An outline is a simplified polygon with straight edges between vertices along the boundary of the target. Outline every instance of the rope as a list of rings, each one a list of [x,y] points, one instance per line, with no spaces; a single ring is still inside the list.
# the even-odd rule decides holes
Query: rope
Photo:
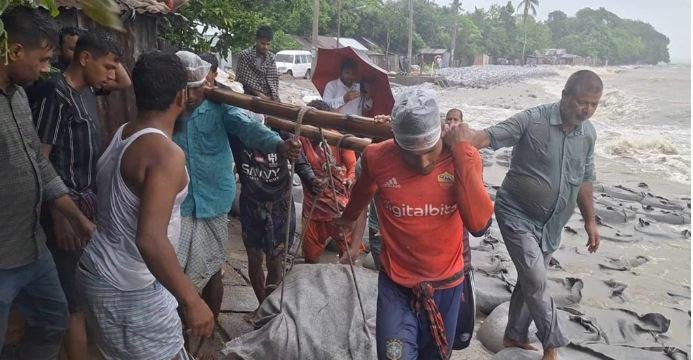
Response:
[[[285,277],[287,273],[287,258],[290,251],[288,246],[290,234],[290,222],[293,215],[292,210],[291,203],[289,203],[287,214],[286,236],[284,242],[284,256],[282,270],[280,306],[280,314],[283,309],[283,304],[285,284]],[[341,236],[344,241],[351,273],[358,299],[360,310],[364,321],[363,323],[365,332],[368,333],[367,320],[359,287],[354,268],[354,263],[351,254],[350,248],[346,240],[347,239],[342,231]],[[321,145],[327,162],[328,175],[335,203],[337,209],[339,209],[339,204],[337,198],[337,194],[332,175],[333,158],[328,155],[328,146],[324,136],[323,129],[320,127]],[[325,190],[324,187],[317,196],[310,209],[308,219],[303,219],[302,234],[297,247],[292,257],[288,271],[291,271],[295,262],[295,257],[306,235],[306,225],[312,216],[319,198]],[[309,107],[302,107],[299,111],[296,121],[298,125],[295,131],[294,135],[299,138],[301,131],[301,127],[304,115],[313,108]],[[344,139],[353,136],[346,134],[341,137],[336,146],[339,150]],[[295,161],[291,160],[291,180],[295,173]],[[288,198],[288,201],[293,201],[292,192]]]
[[[337,142],[336,146],[339,150],[340,149],[342,144],[345,139],[352,137],[354,137],[354,135],[348,134],[343,134],[339,139]],[[323,136],[321,130],[321,137]],[[324,137],[323,138],[324,140]]]
[[[298,255],[298,252],[301,248],[301,246],[305,239],[307,233],[306,229],[309,222],[313,215],[315,209],[318,202],[317,200],[321,197],[325,190],[324,186],[316,196],[315,195],[315,200],[311,206],[309,213],[307,218],[302,218],[302,233],[297,244],[294,251],[291,255],[290,265],[287,273],[291,271],[295,263],[296,256]]]
[[[340,230],[342,240],[344,243],[349,263],[350,270],[357,295],[360,309],[364,322],[363,321],[365,333],[368,333],[367,320],[358,283],[354,269],[354,263],[351,254],[351,250],[345,236],[344,232]],[[322,143],[326,146],[322,147],[328,165],[327,167],[329,180],[333,194],[333,198],[337,209],[339,209],[339,202],[338,204],[336,189],[334,185],[334,180],[332,176],[332,166],[336,166],[333,162],[333,158],[329,156],[326,149],[327,145],[322,128],[320,128],[321,143]],[[349,137],[346,135],[341,138],[339,143],[340,145],[343,138]],[[340,150],[339,145],[336,150]]]
[[[287,272],[286,266],[289,249],[288,247],[290,236],[294,235],[290,233],[290,227],[292,216],[295,216],[292,211],[293,192],[291,191],[288,197],[287,218],[285,230],[286,235],[284,241],[284,251],[282,267],[281,290],[279,312],[281,313],[283,309],[283,304],[285,285],[284,279]],[[294,132],[294,135],[297,141],[301,133],[303,119],[306,113],[315,108],[304,106],[299,110],[296,122],[297,126]],[[291,160],[290,165],[291,169],[290,174],[291,184],[293,184],[293,179],[295,172],[295,160]]]

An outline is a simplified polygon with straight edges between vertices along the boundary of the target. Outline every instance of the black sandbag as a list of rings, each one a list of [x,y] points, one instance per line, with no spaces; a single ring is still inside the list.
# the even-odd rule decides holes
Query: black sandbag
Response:
[[[616,281],[612,279],[603,281],[611,290],[610,298],[617,300],[621,302],[624,302],[628,300],[628,296],[624,293],[627,288],[627,284]]]
[[[600,354],[602,359],[608,359],[619,360],[623,359],[634,360],[688,360],[690,356],[684,351],[674,347],[640,347],[624,345],[592,344],[581,344],[574,347],[583,351],[591,351],[594,353]]]
[[[279,311],[281,292],[277,288],[262,304],[258,311],[256,325],[258,329],[227,342],[222,352],[227,358],[236,359],[352,359],[356,360],[376,358],[375,334],[375,322],[377,283],[377,273],[360,267],[353,268],[357,277],[367,319],[365,327],[349,267],[344,265],[327,264],[296,265],[286,278],[283,311]]]
[[[516,348],[508,348],[496,354],[492,358],[492,360],[541,360],[543,352],[541,350],[537,351],[533,351]],[[559,358],[569,360],[585,360],[606,359],[598,354],[593,354],[587,351],[580,351],[567,346],[563,348],[559,349]]]
[[[620,185],[612,186],[596,185],[594,190],[598,192],[604,193],[612,197],[617,199],[637,202],[641,201],[647,196],[645,192],[641,192],[630,189]]]
[[[618,229],[611,228],[607,227],[600,227],[599,230],[600,239],[616,242],[623,243],[633,243],[642,241],[643,239],[642,235],[628,232]]]
[[[607,258],[608,263],[600,263],[599,266],[600,269],[620,271],[628,271],[632,269],[642,265],[648,262],[649,260],[647,257],[638,255],[640,256],[619,259],[613,258]]]
[[[508,319],[509,302],[505,302],[494,309],[481,325],[477,333],[477,337],[482,344],[491,352],[496,353],[503,350],[503,338]],[[539,341],[534,334],[536,333],[536,328],[532,322],[529,331],[530,339],[530,343],[535,343]]]
[[[577,278],[568,277],[566,278],[548,278],[548,284],[549,292],[558,306],[570,306],[578,304],[582,298],[582,291],[584,284],[582,280]]]
[[[508,290],[505,282],[496,278],[483,275],[476,272],[475,275],[475,296],[476,306],[478,311],[487,315],[491,313],[495,308],[501,304],[509,301],[512,293]]]
[[[601,309],[585,307],[581,307],[580,310],[565,307],[564,311],[571,313],[570,320],[581,325],[592,324],[592,332],[598,335],[602,343],[614,345],[625,345],[643,347],[652,347],[663,346],[662,342],[668,339],[664,334],[669,330],[671,320],[658,313],[649,313],[641,315],[627,309]],[[595,343],[594,339],[583,343]],[[573,340],[577,344],[582,342]]]
[[[475,272],[475,292],[477,309],[484,314],[489,314],[499,305],[505,302],[509,301],[517,276],[515,268],[507,253],[500,251],[496,251],[492,253],[486,253],[482,252],[473,254],[473,260]],[[485,238],[483,242],[487,246],[494,246],[494,243],[501,242],[490,233]]]
[[[662,209],[666,210],[670,210],[679,211],[687,209],[687,202],[680,200],[670,200],[660,196],[656,196],[648,193],[646,197],[640,203],[645,207],[650,207]]]
[[[683,225],[690,224],[691,222],[690,214],[675,212],[664,210],[655,210],[653,211],[641,211],[637,214],[641,215],[646,216],[651,219],[660,222],[668,224],[677,225]]]
[[[617,224],[622,223],[626,223],[635,219],[636,215],[635,211],[621,207],[603,206],[604,205],[596,204],[595,209],[596,215],[600,217],[608,223]]]
[[[646,235],[649,237],[666,238],[671,239],[676,238],[670,234],[671,230],[666,228],[659,224],[653,219],[646,219],[639,217],[635,223],[634,227],[633,227],[635,231]]]

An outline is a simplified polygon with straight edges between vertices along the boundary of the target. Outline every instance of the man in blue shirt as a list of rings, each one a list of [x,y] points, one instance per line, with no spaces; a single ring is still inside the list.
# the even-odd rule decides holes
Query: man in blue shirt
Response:
[[[571,75],[565,84],[560,101],[531,108],[485,130],[473,130],[464,125],[467,140],[478,148],[489,147],[496,149],[513,146],[513,152],[510,168],[496,197],[495,215],[509,254],[518,271],[517,282],[511,298],[508,319],[503,342],[504,346],[536,350],[529,342],[529,325],[534,322],[538,330],[537,335],[544,349],[543,360],[558,360],[558,349],[569,344],[558,321],[556,306],[547,286],[547,268],[553,253],[560,247],[562,229],[572,216],[577,205],[583,217],[585,230],[588,237],[587,248],[592,254],[598,250],[600,242],[595,216],[592,184],[596,179],[594,156],[596,130],[589,120],[597,109],[603,90],[603,84],[599,76],[588,70],[580,70]]]
[[[177,54],[188,70],[188,110],[183,119],[185,128],[174,136],[174,141],[184,150],[190,179],[189,193],[181,208],[182,219],[180,240],[177,254],[186,274],[201,293],[216,318],[220,312],[223,290],[221,271],[229,246],[228,221],[227,215],[235,196],[236,184],[232,171],[233,159],[228,136],[235,135],[246,147],[266,153],[276,152],[290,160],[299,157],[301,144],[293,140],[282,140],[280,136],[263,125],[250,119],[238,108],[205,100],[204,95],[206,79],[211,66],[194,53],[180,50]],[[203,359],[212,349],[206,346],[196,354]]]

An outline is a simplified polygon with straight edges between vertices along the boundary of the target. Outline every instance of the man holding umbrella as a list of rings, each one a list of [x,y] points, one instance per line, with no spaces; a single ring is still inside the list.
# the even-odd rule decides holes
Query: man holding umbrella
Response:
[[[369,110],[372,106],[372,99],[363,93],[359,83],[356,82],[357,72],[357,64],[353,59],[347,58],[340,63],[340,74],[339,78],[328,82],[323,93],[323,100],[334,109],[343,114],[352,115],[362,115],[365,110]]]
[[[382,114],[390,114],[394,101],[390,87],[387,72],[373,64],[366,58],[356,52],[350,47],[333,49],[318,49],[318,59],[312,81],[325,102],[337,112],[348,115],[371,116]],[[337,68],[335,64],[341,64]]]

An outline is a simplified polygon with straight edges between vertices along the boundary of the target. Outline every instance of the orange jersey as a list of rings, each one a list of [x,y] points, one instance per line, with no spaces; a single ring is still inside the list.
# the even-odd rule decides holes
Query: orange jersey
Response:
[[[356,154],[351,150],[339,149],[333,146],[329,146],[328,154],[332,157],[332,162],[335,166],[331,170],[337,195],[337,201],[339,209],[335,203],[332,189],[328,186],[317,201],[317,204],[310,220],[321,221],[330,221],[339,216],[341,212],[348,202],[350,189],[347,189],[344,184],[344,180],[355,180]],[[329,179],[329,174],[325,154],[319,146],[314,144],[307,138],[301,137],[300,139],[306,159],[311,166],[315,174],[318,178]],[[303,217],[307,218],[313,203],[315,201],[314,196],[309,189],[304,187]]]
[[[481,160],[477,149],[467,143],[457,144],[451,152],[445,145],[432,173],[423,176],[409,167],[400,156],[400,151],[393,140],[368,146],[362,158],[363,175],[358,179],[349,204],[342,217],[354,221],[377,191],[376,207],[383,240],[381,259],[384,270],[390,279],[399,285],[410,288],[423,281],[437,281],[449,278],[463,269],[462,244],[463,225],[472,231],[478,231],[486,226],[492,214],[493,205],[483,185]],[[461,279],[449,286],[460,284]]]

